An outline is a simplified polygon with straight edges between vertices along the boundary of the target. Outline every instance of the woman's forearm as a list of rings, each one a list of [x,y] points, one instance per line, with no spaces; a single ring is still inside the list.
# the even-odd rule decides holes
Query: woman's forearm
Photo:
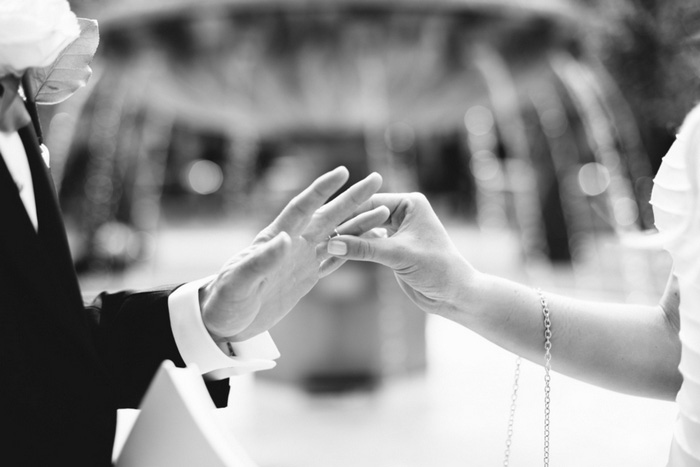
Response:
[[[419,194],[380,194],[373,196],[368,208],[386,206],[390,213],[386,238],[336,237],[329,244],[329,253],[348,259],[377,262],[392,269],[409,299],[426,312],[443,316],[463,325],[498,345],[538,363],[544,362],[544,331],[542,310],[538,293],[532,289],[514,282],[478,272],[459,252],[425,197]],[[680,344],[677,322],[678,310],[677,286],[671,280],[659,306],[619,305],[576,300],[545,292],[549,306],[552,324],[552,367],[557,371],[593,384],[626,393],[666,399],[674,398],[683,379],[677,369],[680,359]]]
[[[667,318],[661,306],[648,306],[602,303],[578,300],[544,292],[550,310],[552,325],[552,368],[556,371],[589,383],[624,393],[663,399],[674,399],[683,379],[677,369],[680,359],[680,342],[677,331]],[[498,345],[539,364],[544,363],[544,330],[542,308],[538,292],[524,285],[486,274],[476,273],[465,285],[453,306],[441,310],[440,314],[463,325]]]

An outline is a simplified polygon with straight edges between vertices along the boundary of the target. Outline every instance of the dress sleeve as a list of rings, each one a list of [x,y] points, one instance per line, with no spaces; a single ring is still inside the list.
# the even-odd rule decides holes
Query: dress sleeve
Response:
[[[678,278],[680,297],[679,313],[680,321],[681,359],[678,367],[683,377],[683,382],[676,397],[679,413],[675,423],[667,467],[700,466],[700,345],[700,248],[700,172],[698,163],[700,136],[700,107],[696,107],[686,118],[675,142],[664,157],[660,168],[655,178],[651,202],[653,206],[656,226],[662,235],[664,247],[670,254],[673,260],[673,273]]]

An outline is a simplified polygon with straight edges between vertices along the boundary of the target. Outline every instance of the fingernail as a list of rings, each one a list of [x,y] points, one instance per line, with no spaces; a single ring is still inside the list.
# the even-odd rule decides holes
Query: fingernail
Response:
[[[329,254],[336,255],[343,255],[347,254],[347,246],[344,242],[336,240],[328,242],[327,250]]]

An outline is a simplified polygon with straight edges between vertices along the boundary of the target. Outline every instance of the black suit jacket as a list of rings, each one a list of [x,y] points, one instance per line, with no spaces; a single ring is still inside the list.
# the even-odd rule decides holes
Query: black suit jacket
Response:
[[[34,230],[4,161],[0,157],[0,464],[11,466],[43,466],[47,465],[94,466],[110,465],[117,407],[137,407],[155,371],[164,359],[169,359],[179,366],[184,366],[170,329],[167,299],[173,288],[136,292],[102,293],[92,304],[84,305],[69,250],[65,232],[50,175],[42,159],[34,128],[29,125],[19,131],[26,150],[33,179],[39,223],[38,233]],[[217,406],[225,405],[228,394],[228,381],[208,385]]]

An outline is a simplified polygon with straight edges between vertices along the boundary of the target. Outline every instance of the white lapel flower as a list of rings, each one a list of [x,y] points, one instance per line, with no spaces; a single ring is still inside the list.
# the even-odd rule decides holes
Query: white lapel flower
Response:
[[[71,10],[67,0],[0,0],[0,131],[12,131],[27,124],[30,118],[19,94],[20,83],[31,109],[36,104],[50,105],[62,102],[87,83],[92,71],[89,65],[99,43],[99,35],[97,21],[77,18]]]
[[[0,77],[11,74],[18,77],[22,75],[28,68],[39,68],[51,65],[68,45],[78,38],[81,30],[77,18],[71,10],[67,0],[1,0],[0,5]]]

